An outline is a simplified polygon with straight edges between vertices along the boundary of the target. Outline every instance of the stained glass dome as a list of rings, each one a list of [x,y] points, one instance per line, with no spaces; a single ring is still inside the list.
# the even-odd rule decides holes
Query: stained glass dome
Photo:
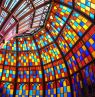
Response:
[[[95,97],[95,0],[0,0],[0,97]]]

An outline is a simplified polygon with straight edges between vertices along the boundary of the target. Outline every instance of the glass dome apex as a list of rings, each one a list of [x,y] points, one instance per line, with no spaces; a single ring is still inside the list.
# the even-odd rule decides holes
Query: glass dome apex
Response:
[[[49,4],[51,5],[48,16],[46,20],[45,24],[42,29],[41,29],[34,34],[26,33],[22,35],[17,36],[13,38],[9,41],[5,43],[0,51],[0,96],[3,97],[57,97],[94,97],[95,95],[95,8],[92,6],[95,6],[95,2],[92,0],[54,0]],[[36,0],[32,2],[36,2],[39,0]],[[39,5],[40,3],[41,2],[37,3]]]
[[[31,34],[43,27],[45,21],[47,17],[49,9],[50,9],[50,0],[0,0],[0,35],[1,39],[0,37],[0,42],[3,42],[5,40],[9,40],[13,37],[20,35],[24,33],[31,33]]]

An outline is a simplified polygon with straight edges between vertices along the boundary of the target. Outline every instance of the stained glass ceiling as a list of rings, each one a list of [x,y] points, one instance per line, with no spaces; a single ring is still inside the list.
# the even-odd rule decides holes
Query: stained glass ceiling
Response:
[[[85,16],[85,17],[89,18],[89,20],[93,22],[93,20],[95,16],[95,8],[94,1],[85,1],[85,0],[80,2],[80,0],[79,1],[77,0],[74,1],[70,0],[62,1],[64,0],[0,0],[0,32],[0,42],[1,44],[0,49],[4,43],[9,40],[13,37],[19,36],[27,34],[33,34],[37,32],[39,30],[44,27],[46,23],[45,23],[48,18],[51,8],[54,2],[62,4],[60,3],[62,3],[66,6],[70,8],[72,8],[71,9],[67,9],[68,11],[68,13],[72,9],[78,12]],[[63,18],[63,20],[60,25],[63,26],[66,21],[66,18]],[[50,18],[52,21],[52,17],[54,16],[54,12],[52,11],[53,12]],[[58,6],[57,5],[57,10],[60,10]],[[56,18],[60,15],[56,14]],[[59,27],[57,31],[61,30],[60,29]],[[67,13],[69,17],[70,14]],[[46,25],[49,26],[49,24]],[[55,29],[54,26],[53,29]],[[60,20],[59,21],[60,23]]]
[[[0,0],[1,7],[0,11],[1,17],[0,16],[1,27],[0,31],[2,43],[1,42],[0,57],[0,97],[95,97],[95,0],[39,0]]]

